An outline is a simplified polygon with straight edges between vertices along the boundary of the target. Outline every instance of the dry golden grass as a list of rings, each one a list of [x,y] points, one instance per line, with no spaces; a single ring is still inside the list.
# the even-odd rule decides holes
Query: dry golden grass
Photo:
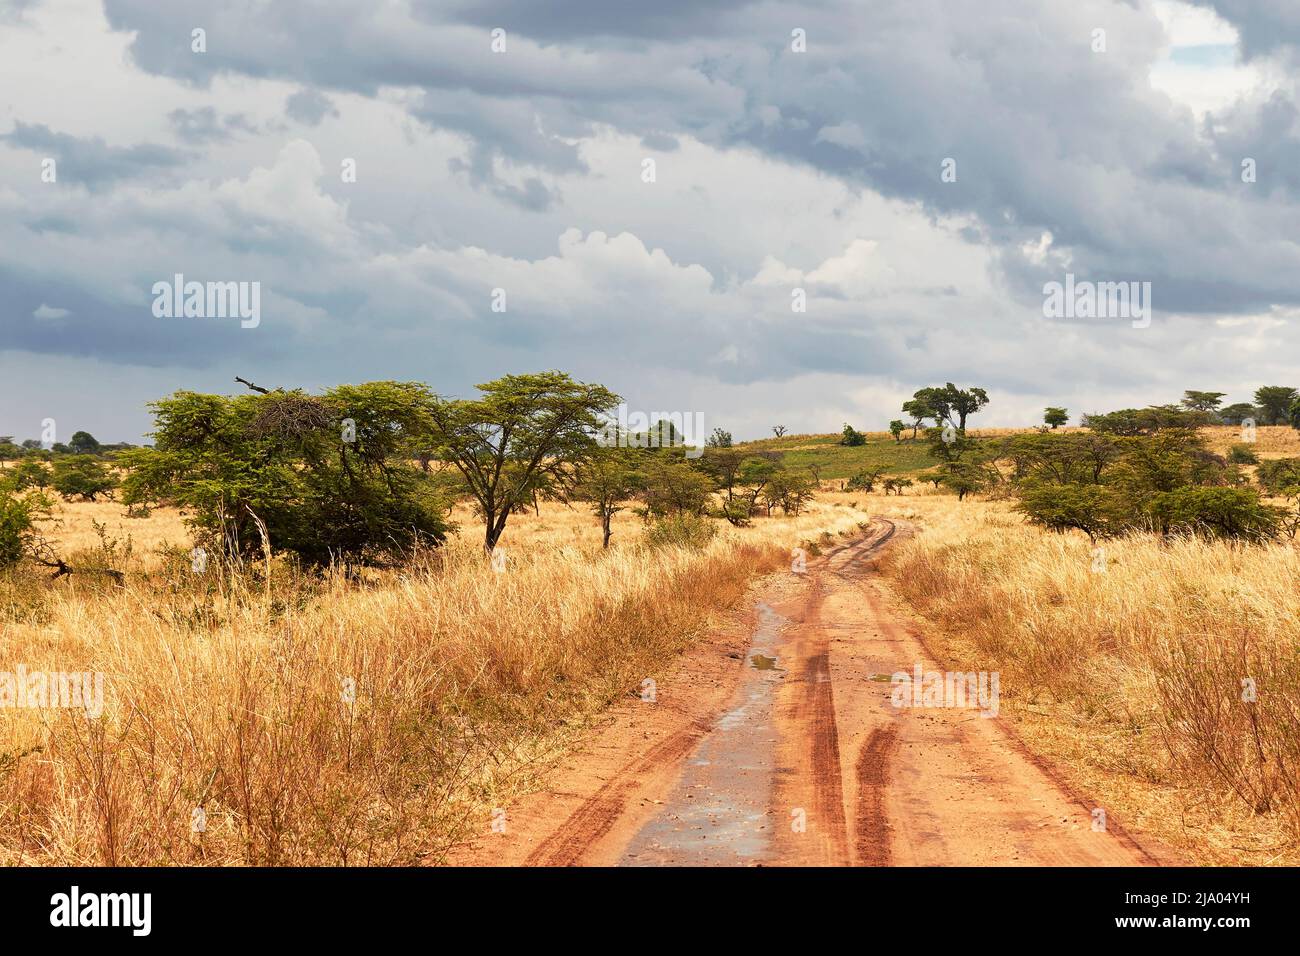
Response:
[[[124,542],[129,537],[135,550],[147,556],[156,557],[158,551],[169,546],[189,548],[190,534],[179,511],[172,508],[156,508],[145,518],[126,517],[126,508],[115,501],[65,502],[55,498],[55,522],[47,527],[47,538],[57,542],[64,551],[71,553],[98,548],[100,540],[96,524],[104,527],[107,534]]]
[[[931,626],[925,629],[954,666],[1002,671],[1003,708],[1032,747],[1052,757],[1076,785],[1100,800],[1115,819],[1128,822],[1202,863],[1280,864],[1300,862],[1300,795],[1296,774],[1300,759],[1300,555],[1289,543],[1253,547],[1139,536],[1106,543],[1098,556],[1085,535],[1053,535],[1028,526],[1005,504],[920,495],[905,503],[923,530],[896,550],[885,566],[897,589]],[[1256,702],[1243,701],[1243,680],[1254,681]]]
[[[1262,459],[1269,459],[1300,456],[1300,432],[1288,426],[1257,426],[1255,440],[1249,447]],[[1210,426],[1200,430],[1209,449],[1220,455],[1226,455],[1231,446],[1243,443],[1242,429],[1237,426]]]
[[[122,589],[101,577],[74,574],[53,584],[27,571],[0,580],[0,670],[104,672],[104,714],[92,720],[76,709],[0,709],[0,864],[395,864],[436,862],[466,830],[475,830],[601,709],[672,664],[675,654],[743,597],[753,577],[788,563],[790,549],[822,534],[849,534],[867,517],[845,501],[818,501],[801,517],[760,519],[749,529],[725,529],[702,551],[641,546],[638,518],[616,518],[615,548],[601,552],[598,521],[585,512],[544,504],[539,515],[515,515],[505,536],[506,570],[495,573],[477,546],[478,527],[465,514],[466,534],[406,572],[375,574],[362,581],[307,579],[275,561],[269,587],[257,568],[191,572],[186,531],[173,512],[120,521],[136,542],[167,543],[173,551],[110,555],[129,575]],[[67,550],[100,545],[89,518],[113,523],[112,505],[70,505],[52,536]],[[199,807],[207,817],[203,830],[193,828]]]

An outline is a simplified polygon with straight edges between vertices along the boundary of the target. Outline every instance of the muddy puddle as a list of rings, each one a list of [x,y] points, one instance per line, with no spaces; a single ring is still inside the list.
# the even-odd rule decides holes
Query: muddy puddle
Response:
[[[742,682],[729,707],[687,760],[683,775],[659,811],[634,837],[621,860],[621,865],[750,865],[762,861],[769,852],[774,827],[782,822],[770,815],[776,735],[773,712],[777,686],[785,676],[778,652],[784,618],[766,604],[757,605],[759,620],[753,635]]]

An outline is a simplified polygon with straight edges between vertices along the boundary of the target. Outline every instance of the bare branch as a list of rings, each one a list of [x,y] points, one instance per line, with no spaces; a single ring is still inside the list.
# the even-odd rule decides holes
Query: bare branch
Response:
[[[272,390],[259,386],[241,377],[237,376],[235,378],[235,382],[246,385],[251,390],[263,394],[270,394]],[[275,391],[279,391],[278,387]]]

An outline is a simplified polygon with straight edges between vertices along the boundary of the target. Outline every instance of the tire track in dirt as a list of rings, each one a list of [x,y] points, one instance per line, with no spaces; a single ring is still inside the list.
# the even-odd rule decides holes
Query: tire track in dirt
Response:
[[[800,722],[803,728],[810,758],[810,772],[813,791],[814,832],[821,845],[819,858],[837,865],[846,865],[849,861],[840,754],[840,742],[836,719],[828,652],[823,639],[820,651],[808,659],[803,672],[806,688]]]
[[[581,755],[543,791],[522,800],[510,839],[481,838],[458,862],[551,866],[588,865],[1149,865],[1157,859],[1112,823],[1109,833],[1091,830],[1088,801],[1069,788],[1049,763],[1030,752],[1001,718],[959,707],[902,706],[891,696],[893,673],[943,669],[922,635],[894,610],[873,559],[908,526],[877,517],[865,535],[808,562],[807,574],[774,575],[755,592],[756,615],[745,634],[711,635],[662,680],[659,705],[620,705],[590,751]]]
[[[611,831],[626,808],[642,777],[669,763],[674,763],[690,752],[711,728],[711,721],[698,720],[686,730],[677,732],[653,747],[644,755],[625,766],[616,778],[603,786],[574,812],[527,857],[525,866],[571,866],[576,864],[588,848]]]
[[[891,845],[892,828],[886,818],[885,797],[889,779],[890,761],[898,746],[898,731],[894,725],[872,732],[867,741],[861,749],[855,770],[858,790],[855,824],[856,863],[861,866],[889,866],[892,860]]]

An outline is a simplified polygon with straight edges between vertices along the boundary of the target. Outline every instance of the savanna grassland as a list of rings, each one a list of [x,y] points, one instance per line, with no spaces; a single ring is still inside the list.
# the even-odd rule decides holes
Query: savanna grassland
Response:
[[[1029,525],[1006,503],[921,493],[892,501],[890,509],[905,509],[920,531],[894,549],[883,567],[897,594],[910,606],[931,647],[952,669],[1001,671],[1002,711],[1031,749],[1049,758],[1072,784],[1133,830],[1154,835],[1188,861],[1206,864],[1293,865],[1300,860],[1300,794],[1296,775],[1300,760],[1300,557],[1291,541],[1249,544],[1136,534],[1094,545],[1081,531],[1056,534]]]
[[[578,734],[720,622],[747,613],[763,575],[788,569],[791,550],[854,535],[871,516],[903,518],[911,528],[882,564],[898,604],[946,667],[1001,672],[1002,712],[1028,746],[1126,827],[1151,835],[1192,863],[1300,863],[1300,602],[1300,562],[1291,537],[1255,542],[1137,533],[1095,541],[1080,530],[1053,532],[1030,522],[999,494],[957,495],[919,482],[896,493],[838,490],[864,468],[912,477],[934,465],[922,442],[869,433],[862,447],[839,446],[834,436],[791,436],[738,446],[745,452],[779,453],[783,467],[816,471],[821,487],[798,515],[758,516],[745,528],[714,519],[711,539],[651,542],[645,523],[628,509],[615,515],[610,549],[589,506],[545,501],[510,518],[493,567],[479,540],[482,518],[462,501],[448,517],[459,530],[400,568],[309,573],[275,549],[193,571],[191,528],[174,507],[131,518],[120,501],[61,502],[42,530],[79,572],[56,579],[27,566],[0,574],[0,641],[6,666],[106,674],[104,714],[94,721],[67,709],[0,711],[0,864],[223,865],[437,864],[460,839],[482,830],[493,808],[532,788]],[[1262,426],[1253,448],[1260,461],[1300,455],[1299,432]],[[1203,428],[1206,448],[1222,456],[1240,439],[1238,428]],[[972,436],[999,439],[1016,431],[972,429]],[[122,584],[95,572],[100,567],[124,572]]]
[[[707,544],[648,546],[640,519],[628,513],[615,519],[613,546],[602,551],[600,523],[587,509],[543,502],[538,512],[515,515],[501,543],[505,570],[495,570],[476,539],[476,517],[462,505],[451,516],[465,531],[403,569],[310,577],[273,552],[265,561],[193,571],[188,530],[177,511],[156,507],[148,517],[129,519],[115,502],[62,503],[47,533],[82,571],[51,582],[46,575],[13,570],[0,580],[0,637],[7,662],[22,661],[29,670],[105,672],[104,713],[94,721],[73,710],[7,709],[0,715],[0,864],[435,864],[457,839],[482,828],[491,811],[529,783],[599,711],[666,667],[696,636],[736,609],[754,577],[789,564],[791,547],[854,532],[866,516],[851,496],[827,496],[794,517],[765,518],[748,528],[723,527]],[[122,587],[90,570],[103,565],[126,573]]]

